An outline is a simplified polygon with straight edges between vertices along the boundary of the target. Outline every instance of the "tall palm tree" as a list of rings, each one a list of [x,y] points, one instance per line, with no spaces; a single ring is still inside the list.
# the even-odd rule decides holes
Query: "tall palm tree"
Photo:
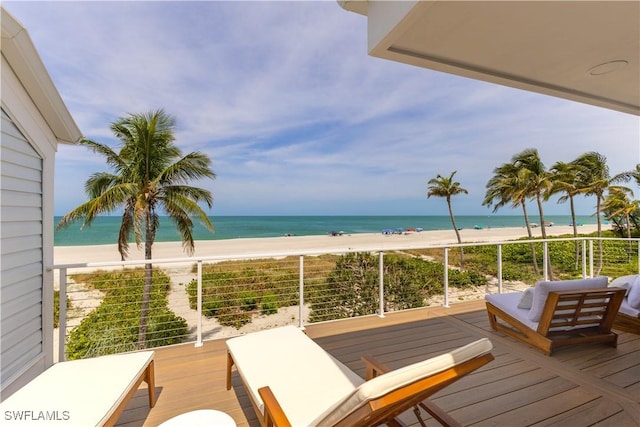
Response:
[[[608,194],[603,203],[603,212],[607,219],[615,223],[620,230],[624,227],[628,239],[631,239],[631,228],[632,216],[640,211],[640,201],[631,199],[633,196],[633,191],[627,187],[617,186],[610,186]]]
[[[574,200],[576,196],[580,194],[580,189],[578,183],[578,171],[576,165],[559,161],[550,168],[552,185],[551,194],[564,194],[558,199],[558,203],[564,203],[569,200],[574,238],[577,238],[578,234],[576,217]],[[580,252],[580,246],[577,240],[575,240],[575,268],[578,267]]]
[[[462,243],[459,231],[455,221],[455,219],[452,208],[451,199],[452,196],[460,194],[468,194],[468,191],[462,187],[460,183],[454,180],[454,176],[458,171],[453,171],[449,177],[445,177],[439,174],[436,177],[429,180],[428,185],[427,198],[432,197],[430,196],[443,197],[446,199],[450,217],[453,228],[456,234],[458,243]],[[463,251],[461,246],[460,251],[460,257],[461,267],[463,270],[464,266]]]
[[[86,182],[85,187],[89,200],[66,214],[59,222],[58,230],[78,220],[83,220],[83,227],[90,225],[97,216],[124,208],[118,240],[118,249],[123,261],[127,258],[129,247],[128,242],[133,231],[138,248],[144,240],[145,260],[152,260],[152,248],[159,225],[159,213],[163,212],[174,222],[181,235],[183,248],[191,255],[195,247],[192,232],[193,224],[191,216],[196,216],[209,230],[213,231],[213,225],[198,203],[203,201],[210,209],[214,199],[209,191],[187,185],[189,181],[215,177],[215,173],[211,170],[209,157],[199,152],[193,152],[183,156],[180,149],[174,144],[175,119],[161,109],[142,114],[131,114],[112,123],[111,130],[121,142],[120,151],[116,152],[106,145],[85,138],[80,143],[103,157],[114,172],[96,172]],[[145,266],[145,278],[138,335],[138,348],[145,348],[150,294],[152,286],[152,264],[148,262]]]
[[[535,198],[538,207],[542,239],[547,240],[546,227],[546,223],[544,218],[543,201],[548,200],[550,194],[553,186],[549,173],[542,162],[536,149],[527,149],[513,156],[512,161],[514,165],[523,176],[525,183],[525,192],[527,196]],[[548,256],[547,258],[547,272],[550,278],[554,278]]]
[[[602,238],[602,204],[605,197],[605,193],[610,185],[611,179],[607,162],[606,157],[596,152],[589,152],[583,154],[571,163],[577,166],[578,178],[578,185],[581,189],[581,193],[587,196],[596,196],[597,237]],[[603,266],[603,256],[602,240],[598,238],[599,264],[596,274],[599,274]]]
[[[529,240],[533,240],[533,237],[526,204],[527,194],[526,180],[521,172],[513,163],[509,162],[502,165],[494,169],[494,175],[488,182],[486,186],[487,190],[482,205],[487,206],[494,206],[493,212],[495,213],[500,208],[508,204],[514,208],[522,206],[525,224]],[[538,274],[539,270],[536,256],[535,245],[530,241],[530,246],[535,273]]]

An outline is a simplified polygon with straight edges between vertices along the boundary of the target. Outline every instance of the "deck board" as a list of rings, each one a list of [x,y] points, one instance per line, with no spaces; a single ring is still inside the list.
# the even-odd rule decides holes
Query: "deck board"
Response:
[[[407,311],[400,313],[308,325],[305,332],[317,343],[360,375],[364,375],[364,366],[360,359],[363,354],[373,355],[394,369],[453,349],[482,337],[489,337],[494,345],[494,361],[435,395],[433,400],[465,425],[524,426],[583,426],[592,425],[639,426],[640,419],[640,336],[621,332],[618,348],[596,344],[561,349],[550,358],[525,344],[490,329],[483,301],[454,304],[450,308],[436,307]],[[226,364],[225,339],[205,341],[202,347],[196,348],[193,343],[156,349],[156,384],[158,399],[153,410],[148,408],[144,386],[138,391],[117,424],[130,427],[154,426],[175,415],[197,409],[218,409],[231,415],[239,426],[259,426],[257,419],[237,373],[232,374],[233,388],[228,392],[225,386]],[[411,426],[420,426],[414,414],[409,411],[400,418]],[[434,425],[433,421],[423,412],[425,420]],[[294,380],[293,386],[304,384]]]

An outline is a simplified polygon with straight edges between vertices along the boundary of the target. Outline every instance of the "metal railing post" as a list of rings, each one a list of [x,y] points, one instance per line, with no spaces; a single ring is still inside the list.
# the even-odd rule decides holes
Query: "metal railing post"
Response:
[[[583,238],[581,242],[581,247],[582,251],[581,256],[582,254],[582,278],[586,278],[587,276],[587,262],[586,243],[586,239]]]
[[[544,242],[543,240],[543,279],[544,281],[548,281],[548,273],[549,269],[548,260],[548,243],[546,239]]]
[[[300,254],[299,261],[299,328],[304,330],[304,256]]]
[[[444,277],[444,302],[443,306],[445,307],[449,307],[448,283],[448,262],[449,248],[445,246],[444,251],[443,261],[444,267],[444,273],[443,271]]]
[[[196,340],[195,347],[200,347],[203,345],[202,338],[202,306],[203,302],[202,293],[202,279],[203,273],[202,264],[203,264],[202,260],[198,260],[197,263],[197,326],[197,336]]]
[[[59,271],[59,311],[58,328],[59,326],[58,359],[59,362],[65,361],[66,347],[66,338],[67,316],[67,269],[62,267]]]
[[[502,294],[503,290],[503,286],[502,267],[503,267],[502,262],[502,245],[498,243],[497,248],[497,256],[498,260],[497,264],[498,286],[498,293]]]
[[[384,269],[384,252],[380,251],[379,254],[379,313],[379,317],[385,317],[384,312],[384,273],[383,275]]]
[[[589,277],[593,277],[594,268],[594,264],[593,245],[593,241],[591,238],[589,241]]]

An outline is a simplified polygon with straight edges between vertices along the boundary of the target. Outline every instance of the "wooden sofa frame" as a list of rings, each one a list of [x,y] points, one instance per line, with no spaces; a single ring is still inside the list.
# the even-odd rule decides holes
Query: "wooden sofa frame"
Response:
[[[618,312],[618,313],[614,321],[613,328],[622,331],[640,335],[640,313],[635,317],[624,313]]]
[[[617,347],[617,334],[611,331],[619,308],[625,293],[625,289],[615,288],[599,288],[597,289],[554,291],[549,292],[538,326],[536,331],[530,328],[487,301],[486,305],[491,327],[512,337],[527,343],[550,356],[558,347],[589,343],[605,343]],[[500,323],[499,319],[506,324]]]

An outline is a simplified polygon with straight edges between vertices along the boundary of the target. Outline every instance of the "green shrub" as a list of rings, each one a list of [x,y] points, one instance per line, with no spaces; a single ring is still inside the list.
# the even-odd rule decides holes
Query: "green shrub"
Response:
[[[58,290],[54,290],[54,304],[53,308],[54,314],[54,328],[58,328],[59,326],[60,306],[59,301],[60,295],[60,291]],[[70,299],[68,295],[66,297],[66,307],[67,311],[71,309],[72,308],[72,304]]]
[[[138,269],[119,272],[99,272],[95,274],[78,276],[74,280],[86,282],[88,286],[101,290],[105,295],[101,304],[86,317],[69,335],[66,352],[69,360],[128,351],[137,349],[138,332],[142,294],[144,283],[144,270]],[[167,295],[169,288],[169,278],[161,270],[153,270],[153,285],[150,298],[146,347],[155,347],[179,343],[187,333],[187,324],[184,318],[176,316],[168,307]]]
[[[261,310],[262,314],[267,315],[276,314],[278,310],[278,304],[277,297],[272,293],[268,292],[264,294],[261,303]]]

